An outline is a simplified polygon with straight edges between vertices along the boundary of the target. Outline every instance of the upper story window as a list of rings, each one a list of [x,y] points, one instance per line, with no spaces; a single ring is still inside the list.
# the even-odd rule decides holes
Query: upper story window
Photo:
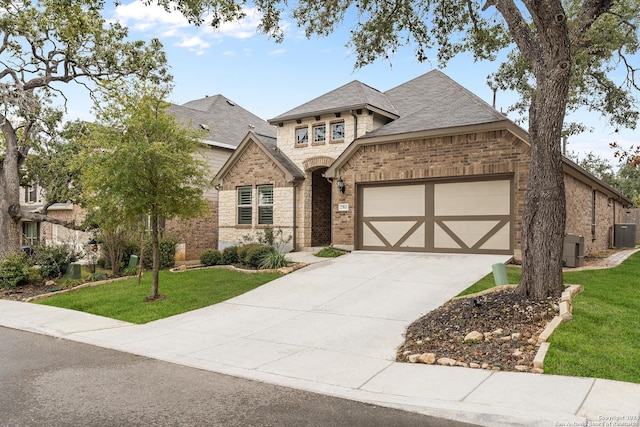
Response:
[[[263,225],[269,225],[273,224],[273,206],[274,200],[273,185],[264,185],[262,186],[258,186],[258,224]]]
[[[344,136],[345,130],[344,125],[344,121],[333,123],[331,125],[331,140],[333,141],[344,140]]]
[[[32,203],[37,202],[37,184],[34,183],[34,184],[30,186],[25,188],[25,202]]]
[[[313,128],[313,143],[318,144],[324,143],[326,139],[326,127],[325,123],[320,125],[314,125]]]
[[[295,132],[296,136],[296,145],[304,145],[308,144],[309,135],[308,134],[308,127],[299,127],[301,128],[296,128]]]
[[[237,223],[240,225],[252,225],[252,187],[248,186],[243,187],[237,187]]]

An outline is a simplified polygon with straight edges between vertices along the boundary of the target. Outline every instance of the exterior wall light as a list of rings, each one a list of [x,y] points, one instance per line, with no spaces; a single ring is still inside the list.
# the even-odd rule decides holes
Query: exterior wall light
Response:
[[[345,185],[343,180],[341,179],[343,178],[339,178],[337,182],[337,186],[339,191],[343,194],[345,193]]]

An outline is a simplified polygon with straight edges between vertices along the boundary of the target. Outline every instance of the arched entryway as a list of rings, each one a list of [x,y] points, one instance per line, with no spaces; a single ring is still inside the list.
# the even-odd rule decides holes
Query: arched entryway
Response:
[[[327,246],[331,244],[331,184],[323,175],[327,168],[322,168],[316,169],[311,172],[312,184],[312,198],[311,225],[311,246],[316,247]]]

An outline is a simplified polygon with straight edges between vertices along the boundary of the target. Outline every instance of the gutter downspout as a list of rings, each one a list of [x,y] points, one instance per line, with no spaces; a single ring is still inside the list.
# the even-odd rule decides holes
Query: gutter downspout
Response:
[[[357,135],[358,131],[357,127],[358,125],[358,121],[357,114],[354,113],[354,110],[350,110],[350,114],[353,116],[354,120],[354,136],[353,140],[357,139]]]
[[[292,186],[293,192],[293,246],[292,251],[297,251],[297,201],[296,192],[297,188],[301,182],[297,180],[293,182],[293,188]]]

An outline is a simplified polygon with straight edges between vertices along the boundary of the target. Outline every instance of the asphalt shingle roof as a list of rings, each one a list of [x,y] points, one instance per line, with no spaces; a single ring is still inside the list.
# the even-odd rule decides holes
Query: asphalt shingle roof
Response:
[[[387,124],[364,136],[363,138],[387,135],[394,135],[398,134],[496,122],[507,120],[506,117],[474,94],[463,87],[438,70],[434,70],[389,90],[384,93],[393,104],[400,115],[398,119]]]
[[[267,122],[221,95],[216,95],[188,102],[182,105],[172,105],[166,110],[184,124],[189,124],[195,128],[200,129],[207,128],[205,140],[226,144],[237,147],[249,131],[275,138],[276,129]]]
[[[371,107],[381,110],[392,116],[397,117],[398,114],[394,106],[383,93],[356,80],[347,84],[310,101],[269,120],[272,123],[330,113],[362,108]]]

